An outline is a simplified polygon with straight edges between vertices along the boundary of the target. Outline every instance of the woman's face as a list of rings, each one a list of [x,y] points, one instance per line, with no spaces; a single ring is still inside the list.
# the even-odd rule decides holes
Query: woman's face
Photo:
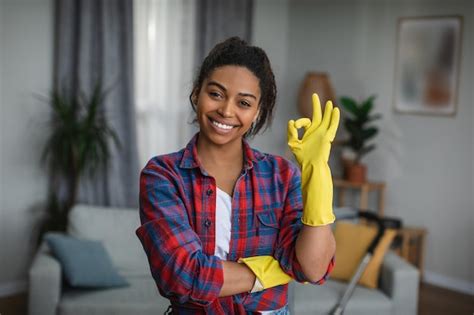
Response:
[[[222,66],[214,70],[207,79],[204,80],[197,97],[197,116],[200,127],[200,135],[208,141],[217,145],[223,145],[237,141],[240,142],[245,133],[250,129],[252,122],[258,117],[258,107],[261,95],[259,84],[259,80],[251,71],[244,67],[240,66]]]

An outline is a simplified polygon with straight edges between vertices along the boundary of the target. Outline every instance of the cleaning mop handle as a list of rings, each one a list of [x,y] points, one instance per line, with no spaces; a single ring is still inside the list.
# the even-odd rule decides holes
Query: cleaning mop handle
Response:
[[[362,211],[358,210],[358,216],[368,220],[369,221],[375,222],[377,226],[377,233],[375,237],[370,244],[367,251],[372,255],[378,243],[383,235],[385,231],[385,227],[382,220],[375,214],[371,212],[367,211]]]
[[[329,314],[334,315],[342,315],[347,304],[362,274],[373,255],[375,249],[384,233],[386,228],[390,228],[397,229],[401,227],[401,221],[398,219],[385,217],[382,219],[374,213],[370,211],[352,208],[351,210],[355,210],[356,217],[365,219],[376,223],[378,229],[375,237],[372,241],[366,253],[363,257],[358,266],[355,273],[351,279],[338,303],[334,307]],[[343,217],[353,219],[355,216],[348,216],[341,213],[339,218]]]

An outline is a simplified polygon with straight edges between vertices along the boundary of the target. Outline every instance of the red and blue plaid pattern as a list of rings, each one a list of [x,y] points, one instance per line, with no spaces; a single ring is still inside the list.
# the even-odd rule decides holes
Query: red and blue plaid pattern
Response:
[[[140,174],[140,213],[141,225],[136,232],[148,257],[151,272],[161,294],[172,302],[174,314],[247,314],[256,313],[260,310],[276,310],[286,305],[288,285],[279,286],[256,293],[244,293],[222,298],[217,297],[223,284],[223,269],[221,260],[214,255],[215,237],[216,182],[199,164],[196,145],[198,133],[182,151],[152,158]],[[301,179],[298,167],[283,158],[262,153],[253,149],[244,140],[244,168],[235,186],[232,200],[231,237],[228,261],[236,261],[241,257],[272,255],[286,272],[299,282],[309,281],[303,273],[295,255],[295,242],[302,225],[300,218],[302,214]],[[314,284],[322,284],[335,264],[332,260],[324,277]]]

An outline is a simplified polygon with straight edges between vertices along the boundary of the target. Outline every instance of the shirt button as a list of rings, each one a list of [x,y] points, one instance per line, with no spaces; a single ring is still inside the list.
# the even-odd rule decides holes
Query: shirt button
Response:
[[[205,227],[208,228],[210,227],[212,222],[211,221],[210,219],[206,219],[204,223]]]
[[[207,196],[211,196],[213,194],[213,190],[209,188],[206,192]]]

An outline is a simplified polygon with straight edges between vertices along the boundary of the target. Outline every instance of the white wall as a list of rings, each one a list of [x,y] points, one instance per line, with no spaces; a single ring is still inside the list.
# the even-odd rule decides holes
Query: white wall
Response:
[[[52,16],[52,0],[0,0],[0,7],[0,157],[0,296],[26,289],[27,273],[32,254],[31,231],[33,224],[37,219],[37,214],[29,210],[31,206],[44,199],[46,191],[46,176],[39,166],[39,158],[44,137],[47,114],[47,105],[38,100],[37,95],[47,95],[52,79],[53,39]]]
[[[284,71],[278,82],[280,97],[286,104],[279,103],[278,127],[274,126],[270,135],[263,136],[267,145],[273,145],[273,152],[281,152],[287,120],[291,118],[299,86],[306,71],[329,71],[336,94],[364,98],[372,94],[378,94],[376,101],[377,111],[383,114],[383,120],[379,121],[380,133],[377,140],[378,148],[364,159],[369,167],[369,179],[387,181],[386,215],[403,217],[405,225],[425,226],[428,230],[425,267],[425,280],[437,284],[474,294],[473,284],[474,246],[474,198],[473,180],[474,174],[474,117],[473,104],[474,60],[473,37],[474,2],[470,0],[439,1],[435,0],[399,1],[346,0],[326,1],[309,1],[298,0],[271,2],[267,0],[257,0],[255,21],[256,43],[267,49],[275,68],[275,60],[284,65]],[[464,32],[457,116],[443,117],[395,114],[392,107],[396,43],[397,18],[403,16],[444,15],[459,14],[464,15]],[[340,168],[336,163],[332,173],[341,174]],[[280,13],[288,9],[287,15]],[[288,30],[280,32],[286,26]],[[337,154],[337,147],[332,153]]]
[[[260,0],[255,2],[253,25],[252,44],[260,47],[265,50],[270,60],[278,86],[277,99],[275,114],[272,126],[267,131],[260,135],[258,135],[251,141],[252,145],[263,151],[281,155],[287,155],[286,136],[286,131],[287,117],[292,117],[296,113],[293,99],[289,95],[286,89],[288,66],[287,68],[289,45],[288,47],[289,17],[289,8],[287,0]]]

